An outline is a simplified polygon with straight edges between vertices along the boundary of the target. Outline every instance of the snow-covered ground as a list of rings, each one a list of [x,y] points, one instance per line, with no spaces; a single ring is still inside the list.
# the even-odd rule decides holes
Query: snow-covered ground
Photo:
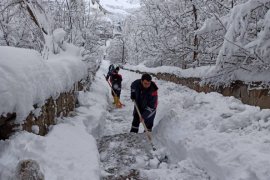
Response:
[[[261,110],[257,107],[245,105],[233,97],[224,97],[217,93],[198,93],[180,85],[154,79],[159,87],[159,103],[153,132],[154,142],[158,149],[165,151],[170,161],[148,169],[136,167],[142,176],[151,179],[172,179],[195,180],[207,179],[220,180],[268,180],[270,176],[270,110]],[[81,92],[79,96],[81,107],[76,109],[76,116],[59,120],[57,125],[53,127],[48,135],[43,137],[24,132],[18,133],[6,141],[0,141],[0,179],[8,179],[13,176],[18,162],[23,159],[33,159],[37,161],[46,179],[54,180],[63,179],[99,179],[102,172],[99,160],[99,156],[95,139],[100,138],[105,135],[112,135],[122,133],[128,133],[131,126],[133,105],[129,98],[129,85],[141,75],[131,72],[119,70],[123,77],[122,101],[126,106],[122,109],[112,109],[110,90],[103,76],[107,71],[109,62],[103,61],[89,92]],[[144,164],[146,160],[137,153],[138,164]]]
[[[270,175],[270,155],[268,151],[270,147],[270,110],[261,110],[257,107],[248,106],[243,104],[238,100],[232,97],[224,97],[217,93],[199,93],[175,84],[162,81],[158,81],[160,89],[160,101],[156,121],[156,126],[154,130],[154,136],[157,142],[162,143],[167,149],[173,162],[181,165],[187,161],[192,161],[192,163],[201,169],[205,170],[212,179],[228,180],[232,179],[237,180],[253,180],[257,179],[264,180],[269,179]]]
[[[196,77],[204,79],[204,78],[208,79],[212,77],[216,77],[216,76],[220,70],[216,68],[216,66],[215,65],[209,66],[204,66],[192,68],[184,69],[178,67],[172,66],[162,66],[153,68],[149,68],[147,67],[143,64],[136,65],[136,66],[127,64],[129,65],[125,65],[125,68],[133,70],[139,70],[145,72],[150,72],[155,74],[160,72],[161,73],[168,73],[173,74],[179,77]],[[232,81],[240,80],[247,83],[248,84],[254,82],[262,82],[262,84],[270,84],[270,71],[267,70],[259,72],[252,72],[241,69],[234,71],[233,74],[225,79],[220,79],[220,82],[226,83],[225,82],[229,83]]]

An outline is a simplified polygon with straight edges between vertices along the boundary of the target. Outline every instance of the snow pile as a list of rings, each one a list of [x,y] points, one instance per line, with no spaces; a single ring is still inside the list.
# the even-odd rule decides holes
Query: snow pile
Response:
[[[58,119],[58,125],[53,126],[48,135],[44,137],[25,132],[18,133],[6,141],[0,141],[0,179],[8,179],[13,178],[16,174],[16,166],[20,160],[31,159],[36,161],[39,165],[46,179],[55,180],[61,179],[70,180],[85,180],[87,179],[96,180],[100,179],[100,173],[99,156],[96,143],[94,137],[98,137],[105,124],[104,123],[104,119],[107,112],[107,105],[108,107],[107,96],[109,93],[109,88],[103,76],[103,74],[107,72],[108,63],[104,62],[97,74],[97,76],[92,84],[89,92],[79,92],[78,100],[81,106],[76,109],[77,116],[62,119]],[[38,131],[37,127],[33,125],[32,130]]]
[[[83,180],[91,177],[91,179],[99,179],[100,174],[99,165],[99,156],[95,140],[92,136],[85,131],[85,127],[82,121],[76,121],[76,123],[72,122],[64,124],[60,124],[53,127],[52,131],[45,137],[40,136],[26,132],[18,133],[6,141],[0,141],[1,150],[0,151],[0,179],[12,179],[16,174],[16,167],[19,161],[27,159],[33,159],[37,161],[41,169],[41,172],[45,175],[45,179],[55,180],[60,179],[70,180],[79,179]]]
[[[193,68],[186,69],[182,69],[178,67],[172,66],[162,66],[153,68],[149,68],[144,65],[145,64],[140,64],[136,66],[130,65],[129,64],[124,66],[125,68],[133,70],[137,70],[142,72],[155,73],[153,74],[162,73],[168,73],[176,75],[180,77],[197,77],[201,78],[204,77],[209,73],[216,67],[214,66],[205,66]]]
[[[90,90],[90,92],[80,92],[80,94],[78,98],[80,105],[81,106],[75,110],[80,114],[79,118],[83,120],[86,127],[86,130],[95,137],[98,138],[102,132],[103,129],[105,125],[105,120],[107,111],[108,101],[107,96],[111,94],[109,94],[110,89],[108,84],[107,83],[103,74],[107,73],[108,63],[109,62],[103,61],[101,65],[99,70],[96,75],[95,80],[91,85]]]
[[[170,161],[177,164],[178,167],[182,167],[185,163],[190,162],[206,172],[211,179],[228,180],[226,179],[243,180],[254,179],[267,180],[270,176],[270,157],[268,149],[270,148],[270,110],[261,110],[257,107],[245,105],[238,100],[232,97],[224,97],[217,93],[212,93],[206,94],[193,91],[175,84],[158,81],[159,89],[160,98],[156,121],[156,126],[153,133],[155,138],[156,143],[161,143],[166,147],[169,154]]]
[[[0,115],[15,112],[17,113],[17,120],[19,121],[26,117],[33,108],[34,103],[40,106],[44,104],[46,99],[47,99],[51,96],[55,99],[62,92],[71,90],[73,84],[87,76],[87,68],[85,63],[81,61],[80,49],[70,44],[66,44],[67,51],[53,56],[53,55],[47,60],[42,59],[41,55],[37,51],[26,49],[10,47],[0,47],[0,74],[1,72],[0,81]]]
[[[225,75],[226,73],[220,69],[214,69],[214,70],[208,73],[204,80],[204,82],[208,83],[208,82],[217,84],[226,85],[237,80],[239,80],[244,82],[247,84],[251,84],[254,82],[261,82],[262,85],[270,85],[270,71],[268,70],[259,72],[257,71],[247,71],[243,69],[237,69],[235,70],[231,73],[227,73],[226,77]]]
[[[157,74],[158,73],[166,73],[173,74],[179,77],[189,78],[190,77],[195,77],[200,78],[208,82],[207,78],[208,79],[212,77],[216,77],[219,70],[216,69],[216,66],[203,66],[194,68],[182,69],[178,67],[170,66],[162,66],[153,68],[149,68],[144,65],[145,64],[140,64],[136,66],[127,64],[124,67],[131,70],[137,70],[141,72],[145,72]],[[252,72],[246,71],[242,69],[239,69],[234,71],[234,73],[230,76],[226,76],[226,78],[220,78],[219,81],[213,82],[211,83],[223,83],[221,84],[228,83],[238,80],[242,81],[248,84],[254,82],[262,82],[262,84],[268,84],[270,83],[269,78],[270,80],[270,73],[269,71],[257,72]]]
[[[56,43],[63,43],[66,33],[62,28],[57,28],[59,29],[54,30],[53,34],[54,40]]]

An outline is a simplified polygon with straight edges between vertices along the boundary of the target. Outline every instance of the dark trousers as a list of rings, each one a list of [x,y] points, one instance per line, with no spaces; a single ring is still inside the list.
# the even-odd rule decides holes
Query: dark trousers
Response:
[[[121,90],[119,90],[113,89],[113,90],[113,91],[112,90],[111,92],[112,96],[116,96],[114,95],[117,94],[115,95],[119,98],[120,98]],[[115,94],[112,92],[115,91],[113,92],[115,92]]]
[[[139,130],[140,120],[138,113],[137,114],[136,109],[134,109],[133,117],[132,126],[130,132],[138,133]],[[144,122],[148,130],[149,131],[151,132],[152,131],[153,123],[155,115],[153,115],[153,118],[147,119],[144,120]]]

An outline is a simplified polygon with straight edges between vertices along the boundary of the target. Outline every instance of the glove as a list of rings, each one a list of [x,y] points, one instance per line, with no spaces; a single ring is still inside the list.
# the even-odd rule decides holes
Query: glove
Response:
[[[106,81],[108,81],[109,77],[110,76],[106,76],[105,80],[106,78]]]

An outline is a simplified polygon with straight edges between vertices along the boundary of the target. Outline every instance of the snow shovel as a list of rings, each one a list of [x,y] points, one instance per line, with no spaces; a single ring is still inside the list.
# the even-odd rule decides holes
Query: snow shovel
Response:
[[[147,138],[149,141],[149,142],[151,145],[153,149],[153,151],[156,151],[156,147],[154,145],[152,141],[152,137],[151,134],[147,128],[145,123],[142,119],[142,116],[140,112],[136,102],[135,101],[134,99],[134,104],[140,119],[141,123],[142,123],[147,136]]]
[[[106,80],[109,85],[114,95],[114,97],[117,97],[118,98],[115,92],[112,87],[111,83],[107,80]],[[120,107],[124,106],[125,105],[121,103],[120,99],[118,99],[118,102]],[[106,78],[105,74],[103,74],[105,78],[106,79]],[[117,107],[117,104],[116,105]]]
[[[136,102],[134,101],[136,100],[133,101],[138,114],[140,119],[141,123],[142,123],[147,136],[147,140],[148,139],[150,144],[151,144],[153,151],[156,151],[157,150],[152,141],[152,137],[151,134],[147,128],[145,122],[143,121],[141,121],[142,117],[142,116],[140,112]],[[159,155],[156,155],[157,160],[158,158],[159,163],[166,162],[168,161],[168,156],[166,155],[163,157],[161,158],[157,156]]]

